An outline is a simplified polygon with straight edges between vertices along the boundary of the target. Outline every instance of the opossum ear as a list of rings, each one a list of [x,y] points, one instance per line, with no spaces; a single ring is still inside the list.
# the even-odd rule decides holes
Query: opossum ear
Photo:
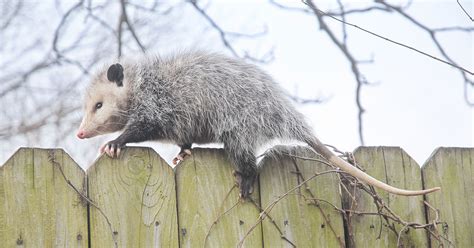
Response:
[[[124,80],[123,67],[118,63],[110,66],[107,72],[107,79],[112,82],[115,82],[119,87],[123,86],[123,78]]]

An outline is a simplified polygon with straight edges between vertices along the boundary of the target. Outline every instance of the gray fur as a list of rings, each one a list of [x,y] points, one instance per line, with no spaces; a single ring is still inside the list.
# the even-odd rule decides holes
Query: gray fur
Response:
[[[132,136],[145,136],[151,139],[171,141],[181,146],[194,143],[223,143],[225,149],[241,178],[241,184],[253,184],[257,174],[257,166],[255,154],[257,148],[275,139],[310,141],[315,141],[310,128],[304,121],[303,117],[286,98],[282,90],[269,75],[257,67],[237,59],[213,53],[197,52],[186,52],[165,58],[147,58],[135,63],[124,63],[124,87],[128,87],[127,104],[120,104],[128,108],[120,111],[126,111],[126,123],[125,130],[142,129],[146,132],[153,130],[153,134],[139,134],[135,132]],[[251,190],[252,185],[244,186],[243,196],[249,194],[244,190]],[[131,141],[143,141],[145,138],[138,138]]]
[[[136,71],[130,71],[128,77],[131,83],[130,97],[131,101],[129,116],[131,123],[136,118],[146,118],[163,124],[164,138],[174,141],[178,144],[220,142],[239,151],[254,152],[256,148],[272,139],[278,138],[304,140],[311,134],[310,129],[303,120],[303,116],[290,104],[280,88],[270,76],[255,66],[248,64],[236,59],[217,54],[197,52],[190,52],[163,59],[157,58],[144,61],[139,67],[132,67]]]
[[[303,117],[286,98],[281,89],[269,75],[255,66],[236,59],[213,53],[195,52],[186,52],[166,58],[154,58],[146,59],[137,64],[124,64],[125,72],[126,87],[130,87],[130,96],[129,123],[146,120],[161,123],[163,130],[163,139],[172,141],[178,144],[222,142],[230,153],[231,158],[236,152],[254,153],[258,147],[276,138],[293,139],[304,141],[312,137],[311,130],[304,121]]]

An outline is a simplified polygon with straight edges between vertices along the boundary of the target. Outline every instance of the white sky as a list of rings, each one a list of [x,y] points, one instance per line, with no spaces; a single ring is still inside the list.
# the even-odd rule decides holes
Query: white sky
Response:
[[[362,91],[362,103],[366,110],[364,117],[364,134],[367,146],[400,146],[421,165],[435,148],[441,146],[452,146],[469,147],[473,146],[474,134],[473,130],[474,112],[463,101],[463,81],[459,72],[446,65],[374,37],[355,29],[348,27],[350,50],[360,59],[369,59],[373,56],[375,63],[361,66],[362,71],[369,81],[378,83],[372,86],[365,86]],[[355,82],[348,63],[326,35],[319,30],[315,17],[297,12],[284,11],[270,5],[265,0],[255,1],[212,1],[208,8],[208,13],[228,31],[251,32],[260,30],[264,23],[268,26],[268,34],[258,42],[243,39],[235,40],[236,47],[263,52],[270,47],[275,47],[275,61],[263,66],[284,88],[305,98],[326,96],[330,99],[322,105],[301,105],[296,107],[305,115],[322,141],[337,146],[340,150],[353,151],[359,144],[357,126],[357,110],[355,104]],[[413,46],[436,56],[441,56],[426,34],[396,14],[375,13],[349,16],[348,21],[387,37]],[[421,1],[413,3],[408,12],[425,25],[432,27],[453,26],[469,26],[473,24],[454,1]],[[473,33],[449,32],[440,36],[443,45],[450,56],[459,64],[472,71],[474,66],[474,52]],[[201,37],[198,42],[192,41],[193,45],[219,51],[226,51],[219,43],[218,35],[210,29],[190,28],[189,36]],[[84,141],[73,138],[74,132],[64,145],[67,152],[85,169],[95,157],[82,157],[73,150],[78,146],[97,146],[108,138]],[[146,143],[140,145],[151,145],[169,162],[178,150],[175,146]],[[204,27],[205,21],[191,14],[181,24],[186,28],[187,22],[191,28],[198,20]],[[167,51],[189,47],[189,41],[174,41],[173,46],[162,49]],[[1,148],[0,163],[4,162],[12,153],[12,147]],[[474,16],[474,5],[472,1],[462,1],[464,7]],[[339,27],[340,23],[327,19],[329,25]],[[42,146],[48,143],[41,144],[17,144],[19,145]],[[351,6],[357,6],[362,1],[352,1]],[[334,3],[326,1],[330,6],[337,8]],[[474,100],[472,89],[469,96]],[[186,13],[194,12],[188,8]]]

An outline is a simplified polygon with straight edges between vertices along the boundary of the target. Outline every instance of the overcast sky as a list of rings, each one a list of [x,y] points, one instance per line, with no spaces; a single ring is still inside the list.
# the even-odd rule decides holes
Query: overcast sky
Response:
[[[463,80],[460,73],[447,65],[348,27],[348,46],[359,59],[374,59],[374,63],[362,65],[362,72],[373,85],[364,87],[362,91],[362,103],[366,111],[363,118],[365,143],[370,146],[400,146],[421,165],[436,147],[443,146],[472,147],[474,138],[473,128],[474,116],[473,109],[466,105],[463,98]],[[235,40],[236,47],[264,52],[273,46],[275,58],[269,65],[260,65],[268,72],[287,90],[304,98],[327,97],[326,103],[315,105],[296,105],[305,115],[322,141],[335,146],[342,150],[351,151],[360,145],[357,130],[357,109],[355,103],[355,82],[348,63],[324,33],[319,31],[317,22],[314,16],[282,10],[270,5],[265,0],[255,1],[211,1],[207,10],[227,30],[243,32],[254,32],[262,29],[265,24],[268,28],[268,34],[257,42],[250,40]],[[371,14],[349,16],[348,21],[392,39],[415,47],[436,56],[440,55],[427,34],[398,16],[375,12]],[[418,18],[420,22],[431,27],[458,26],[469,27],[473,24],[454,1],[434,1],[414,1],[408,12]],[[183,14],[186,18],[179,23],[181,29],[186,30],[191,38],[173,41],[169,46],[161,48],[158,52],[167,53],[185,48],[196,47],[217,51],[227,52],[221,44],[217,33],[206,27],[206,23],[189,8],[185,8]],[[473,33],[449,32],[440,36],[443,46],[456,62],[469,70],[474,70],[474,51]],[[84,158],[75,153],[75,146],[97,146],[114,135],[105,138],[85,141],[77,140],[72,132],[63,146],[82,167],[87,168],[89,162],[94,160],[95,156]],[[33,144],[9,144],[1,143],[0,163],[4,162],[18,146],[49,146],[47,140]],[[178,147],[145,143],[152,146],[169,162],[177,151]],[[474,13],[473,1],[461,1],[468,12]],[[325,1],[321,7],[336,6],[333,2]],[[341,24],[328,19],[328,24],[335,27]],[[349,1],[353,7],[359,5],[363,1]],[[468,90],[470,98],[474,100],[473,90]],[[201,27],[193,23],[202,23]]]

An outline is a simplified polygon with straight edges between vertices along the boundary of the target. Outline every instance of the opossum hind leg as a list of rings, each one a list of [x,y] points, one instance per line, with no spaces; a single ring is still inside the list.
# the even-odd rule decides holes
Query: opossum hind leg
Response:
[[[187,157],[191,156],[191,150],[192,144],[183,144],[185,145],[180,145],[180,151],[176,157],[172,161],[174,165],[176,165],[180,162],[184,161]]]
[[[239,187],[240,191],[240,197],[245,199],[249,197],[253,193],[254,187],[258,174],[255,155],[253,153],[238,151],[240,150],[227,150],[231,162],[235,165],[235,169],[234,174],[236,182]]]

